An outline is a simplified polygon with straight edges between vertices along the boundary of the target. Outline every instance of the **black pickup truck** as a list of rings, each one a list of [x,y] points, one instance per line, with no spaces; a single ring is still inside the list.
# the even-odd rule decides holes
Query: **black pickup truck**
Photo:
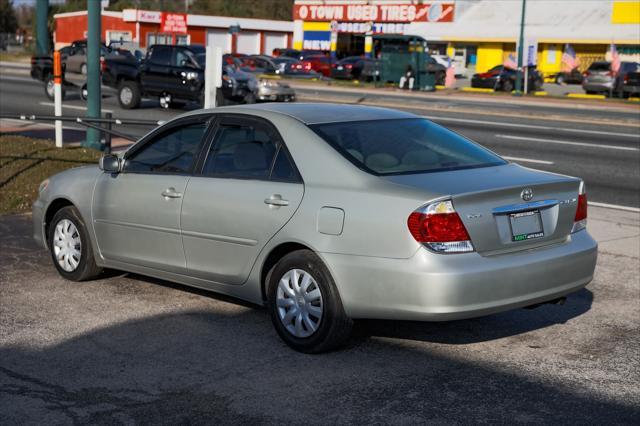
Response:
[[[183,46],[163,45],[153,45],[148,49],[146,57],[140,61],[123,58],[106,57],[102,75],[103,84],[116,90],[119,103],[122,108],[133,109],[139,106],[142,98],[158,98],[162,107],[181,106],[186,102],[197,102],[202,105],[204,100],[204,86],[205,48],[198,45]],[[229,102],[255,103],[258,86],[257,78],[234,67],[224,65],[222,87],[217,91],[216,102],[220,106]]]

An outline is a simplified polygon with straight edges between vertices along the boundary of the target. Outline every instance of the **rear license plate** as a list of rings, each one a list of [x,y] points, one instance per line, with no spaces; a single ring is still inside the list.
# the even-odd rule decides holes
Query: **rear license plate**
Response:
[[[343,67],[342,66],[338,66],[337,69],[339,70],[343,70]]]
[[[510,214],[510,221],[512,233],[512,241],[524,241],[532,239],[539,238],[544,236],[542,225],[541,216],[539,210],[534,210],[523,212]]]

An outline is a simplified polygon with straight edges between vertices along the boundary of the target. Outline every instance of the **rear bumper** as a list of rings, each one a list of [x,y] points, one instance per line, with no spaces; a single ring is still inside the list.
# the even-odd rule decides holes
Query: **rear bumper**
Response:
[[[327,254],[321,254],[334,276],[346,313],[353,318],[444,321],[481,316],[551,300],[568,294],[584,287],[592,280],[597,258],[597,244],[585,230],[571,235],[567,242],[549,247],[498,256],[484,257],[476,253],[449,255],[434,254],[422,248],[410,259],[395,259]]]
[[[584,82],[584,80],[582,86],[585,91],[601,92],[599,91],[608,91],[613,89],[613,82]]]
[[[474,78],[471,82],[471,87],[476,88],[495,88],[499,87],[499,81],[494,78],[483,79],[481,78]]]

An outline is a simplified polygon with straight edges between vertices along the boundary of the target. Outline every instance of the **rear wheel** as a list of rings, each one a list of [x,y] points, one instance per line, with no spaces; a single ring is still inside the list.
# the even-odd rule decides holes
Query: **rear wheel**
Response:
[[[556,83],[561,85],[564,84],[565,84],[565,77],[561,74],[559,74],[556,78]]]
[[[138,107],[140,103],[141,97],[140,90],[137,83],[129,80],[126,80],[121,82],[118,88],[118,101],[121,107],[125,109],[134,109]]]
[[[248,93],[244,98],[244,103],[247,104],[255,104],[257,101],[256,95],[255,94],[251,92],[252,93]]]
[[[308,250],[300,250],[291,253],[282,258],[268,274],[268,305],[274,327],[286,344],[298,351],[306,353],[318,353],[328,351],[341,345],[348,340],[353,324],[352,320],[345,314],[336,286],[327,268],[315,254]]]
[[[62,277],[72,281],[85,281],[99,276],[103,270],[96,265],[94,256],[86,227],[77,209],[71,205],[61,209],[56,213],[49,227],[48,244],[54,265]]]
[[[45,94],[49,100],[54,100],[55,96],[55,84],[53,76],[49,76],[45,81],[45,87],[44,85]],[[61,85],[61,96],[62,100],[64,100],[66,93],[66,89],[65,91],[64,85]]]
[[[512,92],[513,88],[513,83],[509,80],[507,80],[503,82],[502,86],[502,90],[506,92]]]

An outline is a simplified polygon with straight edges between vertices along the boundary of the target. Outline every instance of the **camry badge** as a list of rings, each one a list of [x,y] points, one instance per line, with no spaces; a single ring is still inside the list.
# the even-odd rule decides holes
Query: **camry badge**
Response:
[[[530,188],[525,188],[521,193],[521,197],[524,201],[528,201],[532,200],[533,196],[533,190]]]

